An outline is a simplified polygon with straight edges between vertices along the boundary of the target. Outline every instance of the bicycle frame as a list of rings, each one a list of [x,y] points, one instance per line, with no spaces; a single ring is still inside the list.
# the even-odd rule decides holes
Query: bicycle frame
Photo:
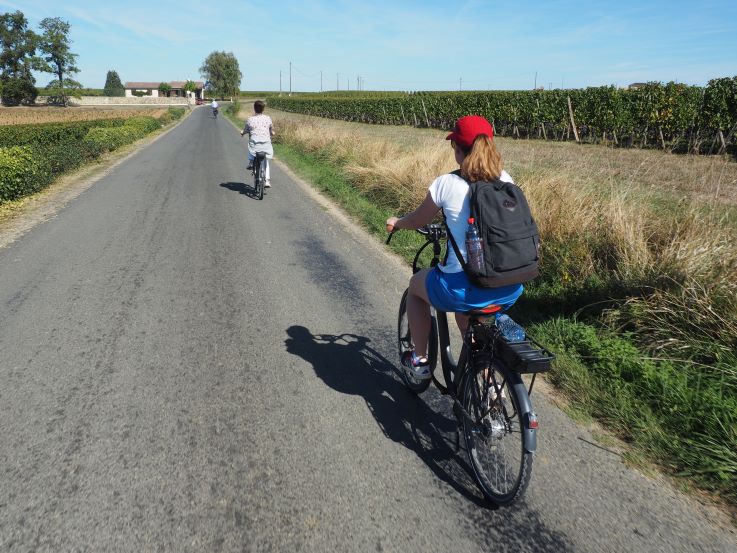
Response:
[[[453,400],[453,410],[458,418],[465,417],[472,419],[460,403],[458,396],[458,390],[462,388],[464,378],[468,371],[459,374],[458,368],[459,364],[453,356],[450,340],[450,332],[447,313],[431,307],[431,317],[435,318],[437,324],[438,340],[440,351],[440,359],[445,385],[441,384],[433,373],[432,380],[434,384],[443,395],[449,395]],[[523,439],[525,450],[531,453],[536,450],[537,417],[534,412],[527,388],[520,374],[508,370],[511,385],[514,389],[519,401],[520,419],[524,426]],[[442,225],[432,224],[418,231],[426,237],[427,242],[417,251],[412,264],[413,275],[422,270],[418,265],[420,256],[429,245],[433,244],[433,257],[430,264],[431,269],[439,264],[442,251],[441,241],[446,232]],[[464,346],[461,351],[461,357],[465,354],[468,336],[464,336]],[[386,244],[390,242],[392,234],[386,240]],[[474,321],[470,320],[469,332]],[[430,356],[434,356],[437,352],[431,352]]]

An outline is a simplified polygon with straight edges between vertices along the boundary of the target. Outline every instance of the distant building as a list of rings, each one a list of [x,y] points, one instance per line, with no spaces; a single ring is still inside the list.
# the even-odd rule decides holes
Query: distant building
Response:
[[[159,87],[162,82],[125,82],[125,97],[131,97],[143,94],[144,96],[159,97]],[[186,95],[183,87],[187,81],[172,81],[167,83],[171,86],[171,90],[168,94],[169,97],[183,97]],[[204,98],[203,93],[204,83],[200,81],[195,81],[196,89],[193,96],[197,99]],[[134,94],[135,91],[139,94]]]
[[[637,89],[645,87],[647,83],[638,82],[630,84],[627,88],[630,89]]]

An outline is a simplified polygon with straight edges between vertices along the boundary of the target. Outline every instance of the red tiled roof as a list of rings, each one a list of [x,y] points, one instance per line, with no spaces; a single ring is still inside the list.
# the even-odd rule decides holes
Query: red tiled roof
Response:
[[[131,89],[157,89],[162,82],[126,82],[124,88]],[[187,81],[172,81],[168,83],[173,89],[182,89]],[[204,87],[204,83],[201,81],[195,81],[195,84],[198,89],[202,89]]]
[[[187,81],[171,81],[169,84],[174,88],[183,88],[186,82]],[[204,86],[204,82],[200,81],[194,81],[195,84],[197,88],[203,88]]]

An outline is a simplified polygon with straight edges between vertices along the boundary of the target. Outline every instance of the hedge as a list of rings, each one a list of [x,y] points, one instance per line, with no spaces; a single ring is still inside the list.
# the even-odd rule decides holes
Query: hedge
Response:
[[[10,125],[0,126],[0,147],[7,146],[36,145],[44,146],[64,142],[70,142],[83,139],[92,127],[116,127],[125,124],[126,119],[102,119],[98,120],[18,125]]]
[[[35,148],[31,146],[14,146],[10,147],[0,147],[0,202],[15,199],[40,190],[50,182],[52,177],[49,165],[44,159],[38,156]]]
[[[12,200],[37,191],[49,184],[55,176],[79,166],[103,153],[133,142],[160,128],[162,124],[153,117],[141,116],[128,119],[111,119],[77,122],[0,126],[0,202]]]
[[[102,152],[113,151],[124,145],[129,144],[160,128],[160,123],[155,118],[147,116],[129,118],[123,126],[108,128],[103,127],[90,129],[84,139],[85,145],[90,149],[96,149]]]

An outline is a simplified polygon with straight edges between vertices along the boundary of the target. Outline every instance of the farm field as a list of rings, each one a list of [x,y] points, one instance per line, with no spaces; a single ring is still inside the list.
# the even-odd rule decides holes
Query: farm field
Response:
[[[622,193],[631,193],[633,187],[654,193],[662,192],[664,198],[676,203],[683,198],[704,203],[711,207],[737,206],[737,164],[727,156],[678,156],[656,150],[615,148],[566,142],[544,141],[496,137],[509,172],[519,180],[530,174],[543,173],[554,174],[576,186],[605,185],[619,187]],[[407,176],[421,185],[429,185],[437,170],[453,169],[447,162],[445,137],[448,131],[407,126],[381,125],[368,125],[270,109],[276,125],[286,124],[291,136],[303,128],[299,134],[316,149],[335,138],[336,133],[348,142],[369,141],[377,147],[379,142],[388,144],[398,155],[408,152],[432,157],[431,150],[437,148],[442,163],[418,174],[414,171],[407,172]],[[250,114],[250,108],[244,107],[241,111],[242,119]]]
[[[151,107],[136,107],[132,108],[127,106],[115,107],[73,107],[63,108],[39,106],[35,107],[0,107],[0,125],[35,124],[39,123],[83,121],[99,119],[127,118],[137,116],[151,116],[157,118],[166,112],[168,108],[159,106]]]
[[[561,354],[552,380],[573,401],[574,409],[596,416],[626,440],[636,443],[646,458],[680,474],[691,476],[699,485],[737,503],[737,489],[731,475],[737,472],[737,436],[732,419],[737,413],[737,248],[733,247],[737,238],[737,164],[728,157],[675,155],[657,151],[498,138],[506,168],[526,192],[541,231],[543,250],[543,276],[529,286],[516,311],[541,339]],[[387,214],[403,214],[420,204],[433,178],[454,168],[444,131],[398,126],[366,125],[270,110],[283,147],[282,154],[292,162],[331,166],[364,197]],[[366,224],[380,236],[384,231],[380,213]]]

